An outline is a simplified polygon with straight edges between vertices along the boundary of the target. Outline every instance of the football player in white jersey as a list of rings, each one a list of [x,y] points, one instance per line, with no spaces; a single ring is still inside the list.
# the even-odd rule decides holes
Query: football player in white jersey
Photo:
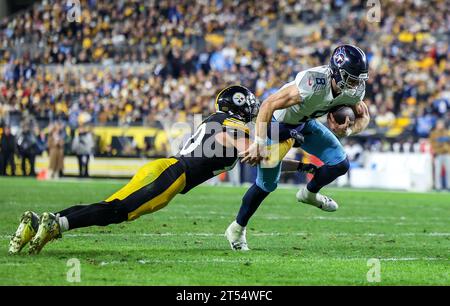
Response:
[[[272,142],[275,135],[271,135],[274,121],[278,126],[279,138],[283,138],[282,134],[294,130],[302,134],[304,140],[301,146],[303,150],[319,158],[325,164],[315,171],[313,179],[303,188],[298,191],[296,196],[298,201],[315,206],[325,211],[331,212],[337,209],[338,205],[333,199],[319,193],[320,189],[348,171],[349,163],[345,152],[338,138],[357,134],[366,128],[370,120],[368,109],[363,100],[365,92],[365,83],[368,78],[368,64],[365,53],[358,47],[351,45],[341,45],[334,50],[328,65],[312,68],[298,73],[294,81],[288,83],[275,93],[268,97],[261,106],[255,125],[255,142],[242,155],[242,161],[258,166],[257,179],[244,196],[240,210],[235,221],[230,224],[225,233],[233,249],[238,250],[248,250],[245,233],[247,222],[267,195],[276,189],[280,174],[281,167],[280,163],[271,168],[260,166],[267,146]],[[348,116],[344,124],[337,124],[331,113],[328,117],[328,128],[315,119],[327,113],[332,109],[340,105],[350,106],[356,115],[355,122],[350,122]]]

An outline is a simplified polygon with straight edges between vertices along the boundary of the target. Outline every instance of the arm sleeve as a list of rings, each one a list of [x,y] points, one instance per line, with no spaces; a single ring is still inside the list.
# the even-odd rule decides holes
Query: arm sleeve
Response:
[[[228,118],[223,121],[223,131],[224,131],[235,139],[238,139],[244,137],[248,138],[249,136],[249,128],[241,121],[232,118]]]

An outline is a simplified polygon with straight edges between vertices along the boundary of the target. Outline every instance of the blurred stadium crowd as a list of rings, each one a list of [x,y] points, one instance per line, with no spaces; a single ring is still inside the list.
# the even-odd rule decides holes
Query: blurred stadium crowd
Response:
[[[326,0],[322,1],[292,0],[239,1],[235,0],[163,0],[159,1],[127,0],[104,1],[90,0],[81,1],[81,22],[68,22],[66,0],[42,0],[26,11],[4,18],[0,23],[0,124],[12,124],[14,118],[34,118],[41,129],[55,121],[60,121],[74,131],[80,124],[158,126],[157,122],[189,121],[193,114],[207,114],[214,109],[214,95],[226,85],[238,83],[251,88],[262,100],[296,75],[301,70],[327,63],[332,49],[339,43],[353,43],[365,50],[370,62],[370,71],[365,100],[373,118],[370,127],[357,142],[363,146],[383,150],[392,150],[400,143],[402,150],[412,150],[420,138],[427,138],[440,119],[448,129],[450,121],[450,66],[449,55],[450,7],[446,0],[416,1],[402,0],[382,1],[380,22],[373,22],[368,16],[367,0]]]

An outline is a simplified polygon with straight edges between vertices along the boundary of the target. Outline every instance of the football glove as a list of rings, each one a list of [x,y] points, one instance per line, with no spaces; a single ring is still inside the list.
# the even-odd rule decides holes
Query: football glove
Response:
[[[318,167],[312,164],[308,163],[302,163],[300,162],[297,168],[298,171],[300,172],[304,172],[312,174],[314,174]]]

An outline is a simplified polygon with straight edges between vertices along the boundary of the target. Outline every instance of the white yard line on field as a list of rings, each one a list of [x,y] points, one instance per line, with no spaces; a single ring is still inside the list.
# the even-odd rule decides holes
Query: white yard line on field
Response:
[[[331,236],[393,236],[450,236],[450,233],[431,232],[429,233],[391,233],[387,234],[383,233],[364,233],[360,234],[356,233],[319,233],[297,232],[269,232],[265,233],[249,233],[249,235],[256,236],[306,236],[310,235],[312,236],[316,235]],[[133,234],[127,233],[110,233],[88,234],[68,234],[64,236],[81,237],[84,235],[96,236],[97,235],[124,236],[129,237],[130,235],[143,236],[143,237],[150,236],[204,236],[208,237],[213,236],[223,236],[223,234],[217,233],[188,232],[184,233],[176,233],[167,232],[163,233],[137,233]]]
[[[411,257],[398,258],[392,257],[390,258],[380,258],[381,261],[414,261],[421,260],[428,261],[441,260],[450,261],[450,259],[440,258],[435,258],[427,257],[423,258]]]
[[[429,194],[441,196],[447,196],[449,193],[435,191],[419,192],[404,190],[381,189],[359,188],[340,187],[333,186],[326,188],[328,193],[336,192],[368,193],[396,193],[414,195],[425,195]],[[74,177],[67,177],[56,180],[50,180],[39,182],[42,183],[55,183],[59,184],[64,183],[81,184],[79,183],[96,184],[113,184],[111,185],[126,184],[131,178],[112,178],[106,179],[92,178],[88,179],[84,178],[82,179]],[[277,189],[297,190],[305,185],[297,185],[280,183]],[[227,183],[218,185],[221,188],[239,188],[246,189],[250,187],[252,183],[244,183],[239,187]],[[203,189],[213,188],[215,189],[219,187],[206,184],[198,186]],[[22,178],[13,178],[16,180],[30,180],[32,179],[20,177]],[[390,203],[394,205],[399,205],[396,203]],[[6,180],[9,178],[0,178]]]
[[[442,232],[432,232],[426,233],[420,232],[416,233],[412,232],[392,233],[351,233],[347,232],[339,233],[331,233],[317,232],[313,233],[303,232],[269,232],[255,233],[249,232],[248,234],[252,236],[259,236],[263,237],[270,236],[312,236],[310,237],[319,236],[359,236],[374,237],[417,236],[446,237],[450,236],[450,233]],[[161,237],[165,236],[186,237],[194,236],[195,237],[221,237],[224,235],[220,233],[190,232],[180,233],[165,232],[163,233],[104,233],[101,232],[97,233],[87,233],[71,234],[69,233],[62,235],[67,238],[72,237],[72,238],[87,237],[102,237],[106,236],[115,237],[128,237],[132,236],[139,237]],[[11,235],[1,235],[1,239],[10,239]]]
[[[281,263],[290,262],[288,263],[297,262],[321,262],[333,260],[348,261],[361,261],[366,262],[368,258],[362,257],[344,257],[342,258],[323,258],[319,259],[309,258],[290,258],[288,261],[284,260],[278,260],[257,258],[247,259],[236,259],[214,258],[195,259],[191,260],[187,259],[143,259],[137,260],[137,263],[144,265],[149,264],[194,264],[217,263],[243,264],[264,263]],[[377,258],[381,261],[439,261],[437,260],[449,261],[449,259],[441,258],[425,257],[421,258],[417,257],[400,257],[396,258],[392,257],[393,258]],[[103,261],[99,264],[102,266],[111,265],[120,265],[133,263],[134,262],[114,261],[109,262]]]
[[[333,261],[337,260],[342,261],[361,261],[365,262],[369,259],[365,257],[331,257],[329,258],[292,258],[279,260],[258,258],[254,258],[248,259],[249,258],[236,259],[214,258],[207,258],[188,260],[190,259],[144,259],[125,261],[102,261],[98,264],[101,266],[116,265],[125,265],[137,263],[142,265],[153,264],[200,264],[217,263],[240,264],[250,264],[267,263],[271,264],[276,263],[281,263],[304,262],[313,263]],[[381,261],[450,261],[450,259],[429,257],[392,257],[388,258],[377,258]],[[0,266],[22,266],[27,263],[4,262],[6,263],[0,263]]]
[[[349,223],[386,223],[398,225],[420,225],[433,224],[448,223],[448,220],[444,218],[437,218],[427,219],[426,222],[409,222],[415,220],[412,218],[402,216],[398,217],[344,217],[322,216],[286,216],[271,214],[260,214],[257,218],[269,220],[306,220],[331,221]],[[195,219],[230,219],[230,215],[212,211],[202,213],[202,215],[188,214],[185,213],[184,216],[166,216],[167,219],[173,220],[190,218]],[[173,213],[173,211],[161,211],[161,213]],[[207,216],[211,214],[211,217]]]

